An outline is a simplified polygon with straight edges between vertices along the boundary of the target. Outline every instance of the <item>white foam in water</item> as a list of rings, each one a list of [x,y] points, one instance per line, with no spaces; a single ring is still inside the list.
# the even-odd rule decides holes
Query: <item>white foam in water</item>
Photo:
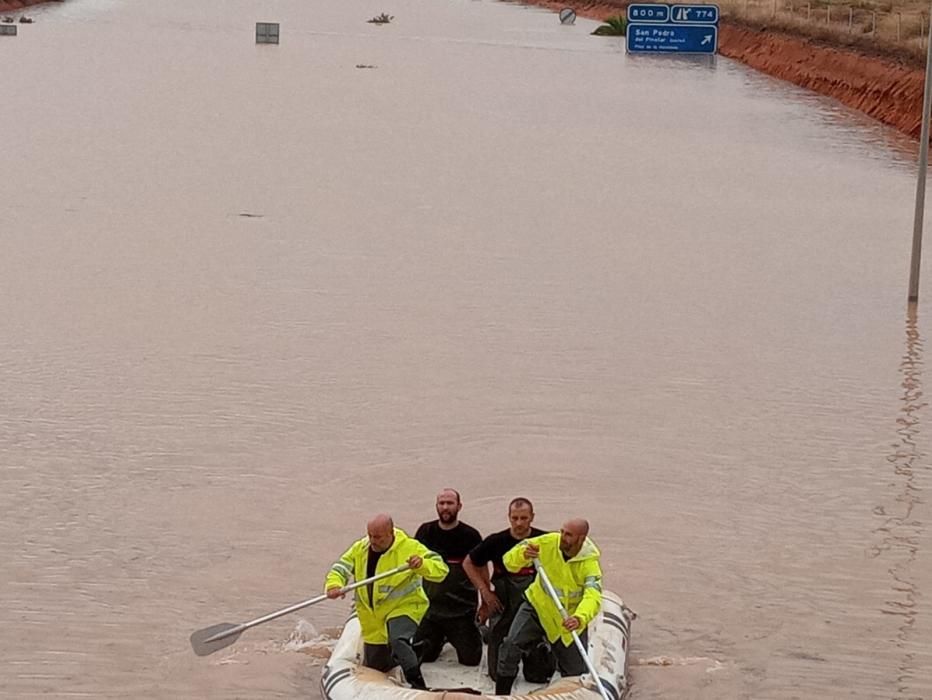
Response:
[[[294,629],[289,637],[289,642],[307,642],[317,638],[319,634],[313,624],[304,619],[299,619]]]
[[[282,647],[284,651],[310,652],[319,651],[324,651],[329,654],[335,644],[335,640],[324,634],[319,633],[313,624],[304,619],[300,619],[291,633],[288,639]]]

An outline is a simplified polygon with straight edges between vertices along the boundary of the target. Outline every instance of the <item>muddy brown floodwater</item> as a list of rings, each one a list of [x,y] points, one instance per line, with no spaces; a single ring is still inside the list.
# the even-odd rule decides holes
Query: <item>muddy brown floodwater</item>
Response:
[[[504,527],[506,500],[520,493],[534,500],[541,527],[585,515],[602,552],[606,580],[635,610],[631,698],[916,698],[932,696],[927,419],[924,368],[928,316],[906,317],[905,302],[914,185],[913,142],[853,110],[730,61],[625,56],[622,43],[591,37],[593,20],[564,27],[546,10],[480,0],[325,3],[231,0],[76,0],[33,8],[37,21],[0,45],[3,139],[0,220],[0,696],[6,698],[312,698],[327,645],[347,613],[346,602],[318,606],[250,631],[221,655],[196,658],[187,635],[211,623],[245,620],[316,594],[331,562],[379,510],[410,531],[432,516],[436,489],[456,486],[466,499],[462,518],[486,533]],[[280,46],[255,46],[255,21],[281,22]],[[365,22],[383,11],[396,18],[384,27]]]

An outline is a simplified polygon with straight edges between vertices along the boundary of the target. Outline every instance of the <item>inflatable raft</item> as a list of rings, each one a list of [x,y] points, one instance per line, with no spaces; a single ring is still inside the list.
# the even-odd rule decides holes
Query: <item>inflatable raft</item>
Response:
[[[403,685],[398,669],[386,674],[361,666],[362,642],[358,620],[354,614],[346,623],[321,676],[322,697],[326,700],[476,700],[481,697],[538,700],[601,700],[601,696],[589,675],[564,678],[558,676],[547,686],[527,684],[520,675],[510,696],[494,696],[494,682],[487,676],[485,657],[479,667],[463,667],[456,662],[455,652],[447,645],[437,662],[422,664],[422,672],[430,690],[416,690]],[[631,623],[635,616],[618,597],[609,592],[604,592],[601,612],[589,627],[589,654],[608,696],[614,700],[623,699],[628,687],[628,659]]]

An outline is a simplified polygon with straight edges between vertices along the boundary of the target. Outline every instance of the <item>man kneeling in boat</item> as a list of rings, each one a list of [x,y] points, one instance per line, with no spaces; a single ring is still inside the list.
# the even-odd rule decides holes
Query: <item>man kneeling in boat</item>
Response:
[[[438,519],[423,523],[416,532],[415,538],[431,550],[439,553],[450,570],[447,578],[440,584],[427,583],[424,588],[430,602],[429,610],[419,626],[415,644],[423,644],[422,661],[429,663],[437,660],[445,644],[449,642],[456,652],[458,663],[467,666],[479,666],[482,656],[482,640],[476,619],[478,605],[476,589],[463,569],[463,562],[470,550],[481,542],[481,535],[477,530],[458,518],[463,505],[459,492],[448,487],[439,493],[436,500]]]
[[[326,578],[325,587],[328,598],[344,597],[341,589],[351,578],[360,581],[408,563],[410,569],[355,590],[355,604],[364,643],[363,665],[384,672],[399,664],[406,680],[413,688],[426,689],[417,655],[412,645],[418,625],[430,605],[421,583],[421,579],[440,583],[447,575],[449,569],[440,556],[394,526],[390,516],[382,514],[374,517],[367,524],[368,536],[357,541],[333,564]]]
[[[524,593],[535,577],[535,571],[532,566],[516,571],[508,571],[503,564],[503,557],[510,550],[530,537],[545,535],[546,531],[533,527],[534,511],[530,500],[523,497],[513,498],[508,507],[509,528],[488,536],[470,552],[463,562],[463,569],[478,590],[483,602],[478,615],[488,623],[488,675],[496,681],[499,654],[502,643],[520,606],[524,600]],[[523,657],[522,662],[525,680],[535,684],[547,684],[554,672],[555,666],[549,646],[543,639]],[[492,563],[492,573],[490,577],[488,564]]]
[[[566,521],[559,533],[550,533],[528,539],[510,550],[503,558],[504,566],[510,571],[518,571],[532,565],[535,559],[540,562],[568,613],[567,620],[563,619],[557,606],[544,587],[539,574],[525,592],[525,600],[519,608],[500,650],[495,691],[497,695],[510,695],[522,654],[533,648],[544,636],[550,643],[561,676],[577,676],[587,672],[586,663],[575,646],[572,637],[574,630],[579,636],[584,648],[587,644],[587,626],[598,614],[602,599],[600,551],[588,537],[589,525],[583,518]]]

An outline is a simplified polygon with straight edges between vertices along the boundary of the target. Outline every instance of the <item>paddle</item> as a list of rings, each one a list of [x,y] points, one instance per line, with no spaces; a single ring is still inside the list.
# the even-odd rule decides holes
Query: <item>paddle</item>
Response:
[[[603,686],[601,680],[587,651],[575,630],[571,631],[573,640],[597,686],[600,694],[603,700],[610,700],[609,696],[606,690]],[[542,565],[536,559],[533,560],[545,589],[557,606],[560,613],[565,622],[570,616],[560,600],[549,579]]]
[[[232,645],[245,630],[328,599],[327,595],[323,594],[241,624],[223,623],[218,624],[198,630],[191,635],[190,640],[193,651],[199,656],[205,656]],[[393,569],[342,587],[340,592],[345,593],[373,582],[410,570],[410,566],[406,564]]]

